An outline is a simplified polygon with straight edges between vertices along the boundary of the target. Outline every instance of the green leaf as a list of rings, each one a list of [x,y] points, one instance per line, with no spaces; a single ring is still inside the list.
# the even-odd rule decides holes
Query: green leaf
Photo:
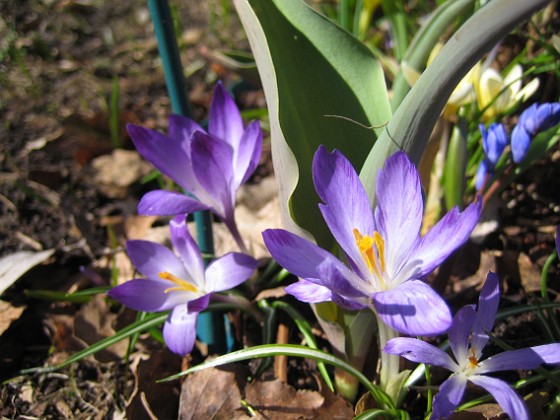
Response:
[[[78,352],[69,357],[68,359],[58,365],[47,367],[40,367],[21,370],[20,373],[23,374],[38,372],[51,372],[62,368],[70,364],[78,361],[110,346],[124,339],[164,323],[168,316],[168,313],[158,313],[156,314],[149,314],[144,318],[131,324],[117,332],[112,336],[103,339],[85,349]]]
[[[378,169],[382,167],[387,157],[400,149],[404,150],[415,164],[419,162],[433,128],[450,95],[459,82],[476,62],[500,40],[518,25],[527,19],[535,12],[547,4],[549,0],[493,0],[480,9],[468,20],[464,23],[445,45],[438,55],[417,81],[396,111],[386,129],[381,135],[371,151],[362,169],[360,176],[370,196],[370,202],[374,202],[375,181]]]
[[[447,28],[460,16],[470,9],[475,0],[448,0],[440,6],[431,14],[429,19],[416,33],[402,61],[401,69],[396,77],[392,87],[392,93],[391,104],[393,109],[396,109],[408,92],[409,86],[404,77],[402,67],[406,65],[414,71],[421,73],[424,69],[431,52]]]
[[[319,145],[323,144],[329,149],[338,148],[357,168],[361,167],[377,136],[390,117],[390,110],[383,73],[379,64],[367,48],[351,35],[314,11],[300,0],[235,0],[235,5],[248,36],[261,78],[269,110],[274,166],[278,182],[283,220],[289,230],[302,234],[311,233],[319,244],[328,248],[333,243],[317,207],[318,199],[312,183],[311,166],[313,156]],[[358,124],[374,128],[368,129]]]
[[[222,365],[257,358],[281,355],[300,357],[304,357],[329,364],[339,368],[349,373],[357,378],[360,382],[372,395],[376,401],[391,410],[395,410],[395,406],[389,397],[377,386],[370,382],[368,378],[359,371],[344,361],[328,353],[319,350],[297,345],[275,345],[262,345],[233,352],[209,361],[158,381],[160,382],[173,380],[197,371]]]

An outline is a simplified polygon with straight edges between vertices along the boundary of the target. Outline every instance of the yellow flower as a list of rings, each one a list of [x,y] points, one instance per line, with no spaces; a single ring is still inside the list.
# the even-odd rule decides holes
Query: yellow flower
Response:
[[[535,93],[539,85],[539,80],[535,78],[522,88],[522,80],[523,70],[521,65],[517,64],[511,68],[509,72],[503,76],[494,69],[490,67],[481,69],[479,77],[475,79],[475,88],[477,101],[479,109],[483,111],[482,118],[485,122],[492,119],[506,111],[517,103],[526,101],[531,96]]]

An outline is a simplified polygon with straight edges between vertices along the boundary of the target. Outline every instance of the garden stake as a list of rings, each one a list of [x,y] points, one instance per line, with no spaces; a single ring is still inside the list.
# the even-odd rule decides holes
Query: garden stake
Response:
[[[192,110],[186,92],[183,70],[175,37],[169,5],[167,0],[147,0],[154,27],[159,52],[162,62],[166,84],[172,107],[174,113],[192,118]],[[207,344],[209,353],[225,353],[227,349],[226,343],[233,342],[231,337],[226,338],[225,324],[226,320],[222,313],[214,312],[207,312],[200,315],[198,319],[197,334],[200,340]],[[208,210],[194,213],[198,244],[204,256],[213,254],[214,250],[211,221],[211,216]],[[205,258],[205,264],[209,262],[209,258]]]

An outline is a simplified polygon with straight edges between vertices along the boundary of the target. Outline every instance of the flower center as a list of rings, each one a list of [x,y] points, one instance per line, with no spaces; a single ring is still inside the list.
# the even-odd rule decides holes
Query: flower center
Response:
[[[472,370],[478,366],[478,360],[476,356],[475,357],[475,352],[473,348],[469,348],[468,355],[467,357],[468,363],[466,367],[467,372],[472,372]]]
[[[198,290],[194,285],[166,271],[158,273],[160,278],[165,279],[177,285],[164,290],[164,294],[172,291],[183,290],[196,293]]]
[[[353,231],[358,248],[363,259],[366,263],[370,271],[380,279],[384,278],[382,275],[385,271],[385,247],[383,238],[376,230],[372,236],[367,235],[363,236],[355,227]]]

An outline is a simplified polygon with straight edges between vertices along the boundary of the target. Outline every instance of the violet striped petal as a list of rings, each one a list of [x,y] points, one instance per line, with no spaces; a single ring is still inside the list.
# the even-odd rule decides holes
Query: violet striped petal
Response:
[[[228,143],[234,149],[239,148],[239,144],[243,133],[243,122],[239,111],[233,99],[223,86],[221,82],[218,82],[215,87],[209,115],[209,134]]]
[[[188,313],[186,305],[180,305],[175,308],[169,316],[164,325],[163,332],[164,340],[171,351],[182,356],[184,356],[192,351],[196,337],[196,321],[198,316],[198,312]]]
[[[197,288],[205,289],[204,265],[200,249],[188,230],[186,218],[183,214],[174,218],[169,224],[171,240],[173,247],[177,253],[185,269],[189,274],[189,278]]]
[[[318,285],[306,280],[300,280],[290,285],[285,288],[286,293],[288,293],[292,295],[302,302],[312,303],[316,303],[332,301],[332,291],[326,287]]]
[[[503,410],[509,415],[512,420],[528,420],[529,416],[523,401],[507,383],[499,379],[491,377],[478,375],[470,375],[469,380],[475,384],[483,388],[491,394]]]
[[[134,265],[143,275],[151,279],[160,279],[159,273],[166,272],[185,280],[189,280],[189,275],[180,259],[168,248],[160,244],[149,241],[139,240],[129,240],[126,244],[126,250],[127,254]]]
[[[430,419],[432,420],[436,420],[449,417],[462,400],[467,384],[467,379],[465,375],[459,374],[450,376],[447,380],[442,383],[437,394],[434,396],[433,403],[433,410]]]
[[[107,292],[108,296],[135,310],[149,312],[157,312],[169,310],[180,304],[184,303],[189,299],[193,299],[194,294],[187,291],[178,291],[166,292],[169,288],[175,286],[171,282],[160,279],[133,279],[113,288]]]
[[[486,344],[489,338],[489,334],[493,327],[500,299],[499,280],[497,275],[490,271],[480,293],[478,306],[472,330],[471,348],[474,352],[475,357],[479,359]]]
[[[258,263],[254,258],[245,254],[231,252],[213,261],[206,270],[206,292],[215,292],[228,290],[237,286],[249,278],[257,267]]]
[[[142,197],[138,206],[138,214],[143,215],[172,216],[180,214],[190,214],[198,211],[210,209],[210,206],[201,202],[196,199],[180,193],[163,190],[155,190],[147,193]]]
[[[467,241],[479,218],[481,210],[481,199],[476,202],[471,204],[462,212],[455,208],[449,211],[420,241],[418,248],[414,254],[414,259],[421,261],[421,267],[420,276],[424,276],[430,273],[446,259],[450,254]]]
[[[452,371],[458,370],[458,366],[447,353],[437,347],[415,338],[403,337],[398,337],[396,338],[390,339],[382,350],[386,353],[401,356],[408,360],[418,363],[424,363],[433,366],[440,366]]]
[[[238,148],[234,154],[234,176],[235,180],[234,185],[236,190],[241,185],[245,183],[254,172],[257,167],[260,160],[262,149],[263,134],[258,121],[254,121],[247,126],[243,134]]]
[[[263,238],[266,246],[273,258],[282,266],[294,275],[328,288],[334,292],[347,297],[366,297],[370,295],[372,286],[360,278],[333,255],[314,244],[296,235],[281,229],[268,229],[263,232]]]
[[[233,187],[232,148],[224,141],[201,132],[194,132],[191,144],[191,156],[196,177],[201,186],[205,189],[207,194],[215,202],[214,209],[221,218],[227,218],[233,214],[235,195]]]
[[[390,277],[395,277],[402,264],[406,262],[407,257],[413,248],[417,246],[423,213],[423,205],[420,182],[416,167],[410,161],[404,152],[397,152],[388,158],[383,168],[377,176],[376,187],[377,207],[375,213],[375,224],[385,240],[386,263],[387,269],[393,271],[388,273]]]
[[[197,181],[193,177],[192,171],[189,170],[190,160],[188,155],[188,151],[184,150],[182,144],[176,141],[172,141],[166,136],[156,131],[131,124],[127,124],[127,130],[138,152],[157,169],[162,173],[172,179],[186,190],[190,190],[192,183]]]
[[[187,310],[189,314],[196,313],[198,313],[204,310],[208,307],[210,300],[211,296],[211,292],[196,299],[188,301],[186,304],[187,306]]]
[[[448,332],[449,342],[454,355],[459,364],[466,362],[468,356],[469,338],[472,326],[475,321],[476,312],[473,306],[468,305],[461,308],[456,314],[453,319],[452,324]]]
[[[182,146],[186,153],[190,155],[190,141],[192,134],[196,131],[206,132],[203,128],[193,120],[181,115],[173,114],[169,117],[168,136],[171,140],[181,142]]]
[[[450,311],[446,303],[430,286],[419,280],[411,280],[401,284],[395,288],[373,294],[373,304],[378,315],[385,323],[398,332],[409,335],[436,335],[447,331],[451,324],[452,319]]]
[[[549,344],[508,351],[503,352],[490,357],[480,362],[475,369],[475,374],[482,374],[492,372],[510,370],[524,370],[533,369],[544,364],[560,364],[560,343]]]
[[[359,251],[354,233],[354,229],[358,230],[361,235],[372,235],[375,229],[372,212],[366,192],[355,170],[347,159],[336,149],[330,154],[324,146],[320,146],[314,156],[312,170],[315,187],[320,198],[325,204],[320,204],[320,209],[327,224],[335,239],[347,255],[359,269],[361,275],[365,277],[370,275],[369,270]]]

